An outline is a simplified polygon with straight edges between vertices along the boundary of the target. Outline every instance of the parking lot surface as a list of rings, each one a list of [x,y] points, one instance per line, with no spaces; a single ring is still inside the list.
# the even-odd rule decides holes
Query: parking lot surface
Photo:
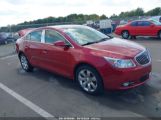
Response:
[[[136,40],[132,40],[145,46],[150,50],[152,57],[153,68],[151,78],[145,85],[130,90],[124,91],[107,91],[104,95],[100,96],[92,96],[85,93],[80,90],[77,84],[73,81],[58,75],[40,69],[36,69],[31,73],[27,73],[21,69],[21,67],[17,55],[13,55],[1,56],[0,59],[0,107],[1,105],[0,113],[0,117],[54,117],[73,117],[129,117],[133,118],[140,117],[144,117],[148,119],[156,118],[157,117],[161,117],[161,52],[161,41],[154,38],[139,38]]]
[[[15,53],[15,43],[9,43],[11,44],[4,45],[0,45],[0,57],[3,57],[11,55]]]

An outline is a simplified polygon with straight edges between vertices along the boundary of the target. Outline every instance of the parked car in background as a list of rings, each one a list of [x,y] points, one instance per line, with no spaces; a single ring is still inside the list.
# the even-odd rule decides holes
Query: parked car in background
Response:
[[[131,36],[135,38],[137,36],[156,36],[161,39],[161,23],[155,21],[145,20],[137,20],[135,21],[129,22],[128,24],[120,26],[117,27],[115,31],[115,34],[123,36],[122,37],[122,38],[127,39]]]
[[[9,33],[0,33],[0,44],[7,44],[15,41],[15,40],[11,34]]]
[[[140,45],[133,42],[128,41],[117,38],[113,38],[102,33],[92,28],[86,26],[76,25],[62,25],[58,26],[55,26],[38,28],[31,31],[24,35],[24,36],[17,40],[16,45],[16,49],[21,65],[24,70],[28,72],[32,71],[34,67],[37,67],[45,69],[49,71],[54,72],[67,77],[78,82],[82,90],[90,94],[97,94],[101,93],[106,89],[114,89],[121,90],[133,88],[141,85],[145,83],[149,78],[151,71],[151,59],[149,51],[144,47]]]

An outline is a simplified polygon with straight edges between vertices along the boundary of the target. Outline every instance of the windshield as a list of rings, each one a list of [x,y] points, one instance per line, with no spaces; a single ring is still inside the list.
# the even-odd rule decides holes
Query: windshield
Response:
[[[106,38],[106,40],[112,38],[96,30],[89,27],[75,27],[73,28],[66,28],[65,27],[64,32],[71,37],[74,41],[80,45],[83,45],[90,44],[105,40]]]
[[[151,22],[158,26],[159,25],[161,25],[161,23],[155,20],[150,20]]]

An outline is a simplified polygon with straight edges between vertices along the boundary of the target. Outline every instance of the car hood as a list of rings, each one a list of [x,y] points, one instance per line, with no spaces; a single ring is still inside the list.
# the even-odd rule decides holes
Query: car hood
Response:
[[[145,47],[142,46],[136,43],[131,41],[125,40],[118,38],[112,38],[112,39],[102,42],[98,43],[85,46],[87,48],[91,50],[93,54],[96,54],[101,56],[114,57],[126,58],[127,57],[134,58],[134,56],[135,56],[139,53],[145,50]],[[95,52],[92,51],[94,50]]]

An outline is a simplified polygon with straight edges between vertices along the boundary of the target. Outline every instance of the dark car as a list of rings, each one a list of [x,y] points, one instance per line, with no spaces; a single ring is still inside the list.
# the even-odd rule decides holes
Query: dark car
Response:
[[[0,44],[7,44],[12,42],[16,40],[11,36],[13,35],[6,33],[5,33],[0,33]]]

